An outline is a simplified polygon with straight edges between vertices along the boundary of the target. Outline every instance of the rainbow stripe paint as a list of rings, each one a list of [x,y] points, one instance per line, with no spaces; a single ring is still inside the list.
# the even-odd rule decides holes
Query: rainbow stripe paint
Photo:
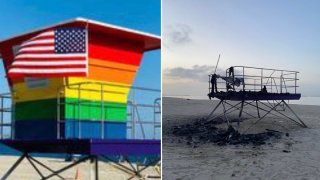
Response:
[[[103,25],[89,21],[88,42],[88,73],[87,77],[70,77],[30,78],[9,78],[9,82],[13,91],[13,95],[15,107],[15,139],[54,139],[58,137],[58,133],[57,119],[64,121],[59,126],[61,138],[96,138],[119,139],[126,139],[127,108],[128,96],[132,84],[141,62],[142,56],[145,51],[160,48],[160,39],[158,38],[118,28],[102,26]],[[15,39],[3,42],[0,42],[0,48],[2,56],[7,66],[6,71],[12,62],[13,52],[4,51],[3,47]],[[80,27],[87,26],[88,21],[77,20],[58,26],[69,27]],[[60,106],[59,107],[57,97],[59,97]],[[26,34],[26,38],[31,36]],[[106,85],[101,86],[101,82]],[[80,92],[78,88],[82,89]]]

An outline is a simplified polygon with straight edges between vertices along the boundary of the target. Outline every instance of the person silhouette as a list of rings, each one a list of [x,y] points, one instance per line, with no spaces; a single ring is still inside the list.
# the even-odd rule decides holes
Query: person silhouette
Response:
[[[214,95],[217,91],[218,93],[217,86],[217,76],[214,72],[214,74],[212,74],[210,82],[211,82],[211,91],[209,95],[209,97],[212,96],[210,97],[214,97]]]
[[[232,76],[233,78],[234,74],[234,67],[231,66],[229,69],[229,77]]]
[[[263,93],[267,93],[267,90],[265,84],[261,91]]]
[[[229,74],[228,72],[229,78],[233,79],[232,80],[232,84],[236,83],[233,81],[235,81],[234,78],[234,67],[231,66],[229,69]],[[227,91],[231,90],[235,90],[234,89],[233,87],[235,86],[231,86],[231,85],[228,81],[227,83]]]

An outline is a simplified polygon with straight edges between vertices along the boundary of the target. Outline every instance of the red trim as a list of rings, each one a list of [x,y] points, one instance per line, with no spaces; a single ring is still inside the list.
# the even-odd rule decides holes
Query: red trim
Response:
[[[53,74],[44,74],[46,73],[38,74],[32,74],[20,73],[17,73],[13,74],[9,74],[9,77],[14,79],[28,77],[44,77],[48,78],[61,77],[71,76],[78,77],[82,77],[86,76],[86,73],[65,73],[57,74],[59,73]],[[17,83],[16,81],[15,83]]]
[[[161,43],[160,39],[156,37],[152,37],[147,35],[134,33],[112,27],[105,26],[97,24],[92,23],[91,24],[89,20],[89,28],[90,34],[96,34],[98,33],[104,36],[122,38],[128,40],[137,42],[143,44],[143,51],[153,50],[154,49],[158,49],[161,47]],[[54,25],[45,29],[43,29],[15,37],[7,40],[0,43],[0,49],[4,48],[6,46],[11,46],[19,44],[43,32],[53,30],[57,28],[72,27],[83,27],[85,28],[87,24],[87,21],[83,21],[76,20],[62,24],[56,25]]]
[[[53,54],[56,52],[53,50],[48,50],[44,51],[23,51],[18,53],[17,55],[30,54]]]
[[[54,39],[56,37],[53,35],[51,36],[44,36],[33,38],[32,38],[29,40],[28,40],[24,42],[29,42],[37,40],[51,39]],[[40,33],[39,35],[41,35]]]
[[[69,68],[86,68],[86,65],[84,64],[69,64],[67,65],[60,65],[48,66],[44,65],[34,66],[16,65],[13,65],[12,68],[16,68],[31,69],[54,69]]]
[[[77,65],[63,65],[47,66],[33,66],[17,65],[13,65],[12,68],[16,68],[29,69],[43,69],[43,70],[47,69],[51,70],[49,69],[54,69],[69,68],[86,68],[86,65],[83,65],[79,64]]]
[[[58,57],[44,58],[16,58],[16,60],[33,61],[46,61],[63,60],[61,61],[66,60],[86,60],[86,57],[80,56],[78,57],[61,57],[63,58]]]
[[[22,46],[23,48],[30,47],[37,47],[50,46],[54,46],[54,43],[49,43],[51,44],[45,43],[36,43],[38,44],[33,44]]]
[[[125,64],[140,65],[141,60],[143,52],[148,50],[160,48],[160,40],[159,38],[127,31],[111,27],[101,25],[89,22],[89,47],[88,51],[90,57],[102,60],[105,60],[117,62]],[[4,41],[0,43],[0,49],[2,56],[4,60],[6,73],[14,59],[12,51],[12,47],[20,44],[32,38],[41,33],[58,28],[67,27],[86,27],[87,23],[88,22],[76,20],[74,21],[58,25],[55,25],[48,28],[36,31],[12,38],[8,40]],[[86,59],[86,57],[78,58],[80,57],[73,57],[69,58],[19,58],[16,60],[34,61],[67,60],[77,60]],[[85,73],[80,73],[76,74],[67,74],[59,75],[55,74],[54,76],[80,76],[84,76]],[[48,46],[52,46],[52,44],[37,44],[35,45],[28,45],[24,47]],[[52,74],[46,75],[40,74],[35,74],[34,77],[52,77]],[[12,82],[16,82],[20,79],[11,79],[11,77],[8,79],[11,86]],[[38,39],[49,38],[47,37],[42,37]],[[22,77],[25,75],[21,75],[18,77]],[[90,40],[95,39],[92,41]]]

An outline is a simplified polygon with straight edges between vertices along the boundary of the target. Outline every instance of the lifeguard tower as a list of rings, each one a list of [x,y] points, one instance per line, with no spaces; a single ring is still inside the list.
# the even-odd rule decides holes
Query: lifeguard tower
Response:
[[[225,70],[224,74],[209,74],[209,90],[208,97],[211,99],[216,97],[219,101],[208,116],[207,119],[215,119],[216,117],[223,116],[228,126],[231,123],[227,115],[233,112],[238,112],[238,129],[243,115],[244,113],[251,118],[255,118],[257,120],[243,132],[246,132],[256,124],[262,120],[268,115],[272,115],[277,118],[287,119],[302,127],[308,127],[299,117],[288,104],[289,101],[301,99],[301,94],[297,91],[298,85],[298,72],[285,70],[240,66],[233,66]],[[250,106],[256,108],[256,115],[250,111],[246,111],[246,107]],[[221,113],[216,113],[220,105],[223,108]],[[287,110],[292,113],[294,117],[284,113]]]
[[[53,174],[47,175],[42,174],[37,167],[33,166],[43,180],[56,176],[63,178],[58,174],[90,158],[92,163],[93,179],[98,179],[98,159],[105,159],[112,160],[107,156],[157,156],[151,164],[160,160],[160,137],[156,137],[155,131],[160,130],[160,112],[161,107],[160,90],[149,88],[131,86],[139,69],[144,52],[159,49],[160,45],[160,38],[154,35],[86,19],[78,18],[73,20],[37,30],[5,40],[0,42],[0,51],[3,61],[11,93],[1,98],[12,98],[12,121],[1,120],[1,134],[5,133],[4,127],[10,127],[12,136],[7,139],[3,138],[0,142],[24,153],[2,178],[6,179],[24,158],[28,159],[31,164],[35,163],[50,170]],[[58,153],[79,154],[84,155],[78,161],[60,170],[53,170],[31,157],[29,153]],[[144,123],[152,125],[149,129],[154,128],[154,136],[146,139]],[[143,121],[138,110],[142,108],[150,109],[151,113],[143,113],[148,119]],[[133,169],[129,169],[134,176],[139,176],[142,170]],[[7,112],[9,108],[2,108],[1,116]],[[137,126],[141,129],[140,137],[137,136]],[[145,163],[146,168],[150,165]]]

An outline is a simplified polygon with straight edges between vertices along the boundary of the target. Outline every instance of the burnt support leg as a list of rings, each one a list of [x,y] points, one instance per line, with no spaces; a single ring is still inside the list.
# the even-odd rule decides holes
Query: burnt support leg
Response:
[[[209,119],[214,113],[221,104],[222,102],[222,100],[220,100],[220,101],[216,106],[207,117],[206,120],[210,120]]]
[[[228,111],[227,115],[228,114],[234,111],[239,110],[241,109],[241,108],[237,107],[240,103],[241,106],[242,101],[238,103],[235,105],[233,105],[229,103],[226,101],[224,101],[224,103],[232,107],[230,108],[226,111],[227,113]],[[243,110],[244,108],[243,109],[242,107],[242,113],[244,113],[253,118],[257,118],[256,117],[247,112]],[[230,110],[233,109],[233,111],[228,112],[229,111]],[[243,107],[245,106],[247,105],[243,105]]]
[[[301,123],[294,119],[279,111],[274,111],[281,115],[282,116],[276,115],[278,114],[269,113],[272,114],[280,118],[286,119],[286,118],[292,121],[298,125],[304,127]],[[272,107],[268,105],[261,102],[262,104],[269,108],[270,108]],[[261,110],[266,111],[264,109]],[[261,109],[260,106],[259,109]]]
[[[259,110],[258,101],[256,101],[256,106],[257,110],[258,118],[260,118],[260,114]]]
[[[299,121],[301,123],[300,126],[306,128],[307,128],[307,126],[299,117],[291,108],[286,102],[282,100],[282,101],[287,108],[292,112]]]
[[[241,107],[239,113],[238,121],[237,126],[238,131],[240,127],[241,116],[242,118],[242,113],[244,105],[244,101],[241,101]]]
[[[276,117],[285,119],[285,118],[279,115],[275,114],[271,112],[270,113],[270,114],[276,116]],[[260,107],[259,105],[258,109],[264,112],[268,112],[269,111],[265,109]],[[269,106],[261,102],[259,102],[269,108],[273,108]],[[244,102],[253,107],[257,107],[257,106],[250,104],[246,102]],[[275,111],[279,113],[281,112]],[[281,115],[283,115],[282,113]]]
[[[278,103],[274,106],[268,111],[265,113],[267,114],[265,114],[250,126],[243,132],[245,133],[260,121],[264,118],[270,113],[274,110],[279,106],[281,102]]]
[[[229,128],[230,124],[230,123],[227,117],[226,110],[224,103],[225,102],[222,102],[224,115],[225,119]]]
[[[233,112],[239,109],[238,107],[235,107],[241,103],[238,103],[235,105],[234,106],[229,104],[229,102],[228,104],[226,100],[224,103],[225,103],[231,106],[232,107],[230,107],[226,110],[226,114],[232,113]],[[221,113],[218,115],[212,117],[212,119],[214,119],[219,117],[225,114],[224,113],[223,111],[222,113]]]

